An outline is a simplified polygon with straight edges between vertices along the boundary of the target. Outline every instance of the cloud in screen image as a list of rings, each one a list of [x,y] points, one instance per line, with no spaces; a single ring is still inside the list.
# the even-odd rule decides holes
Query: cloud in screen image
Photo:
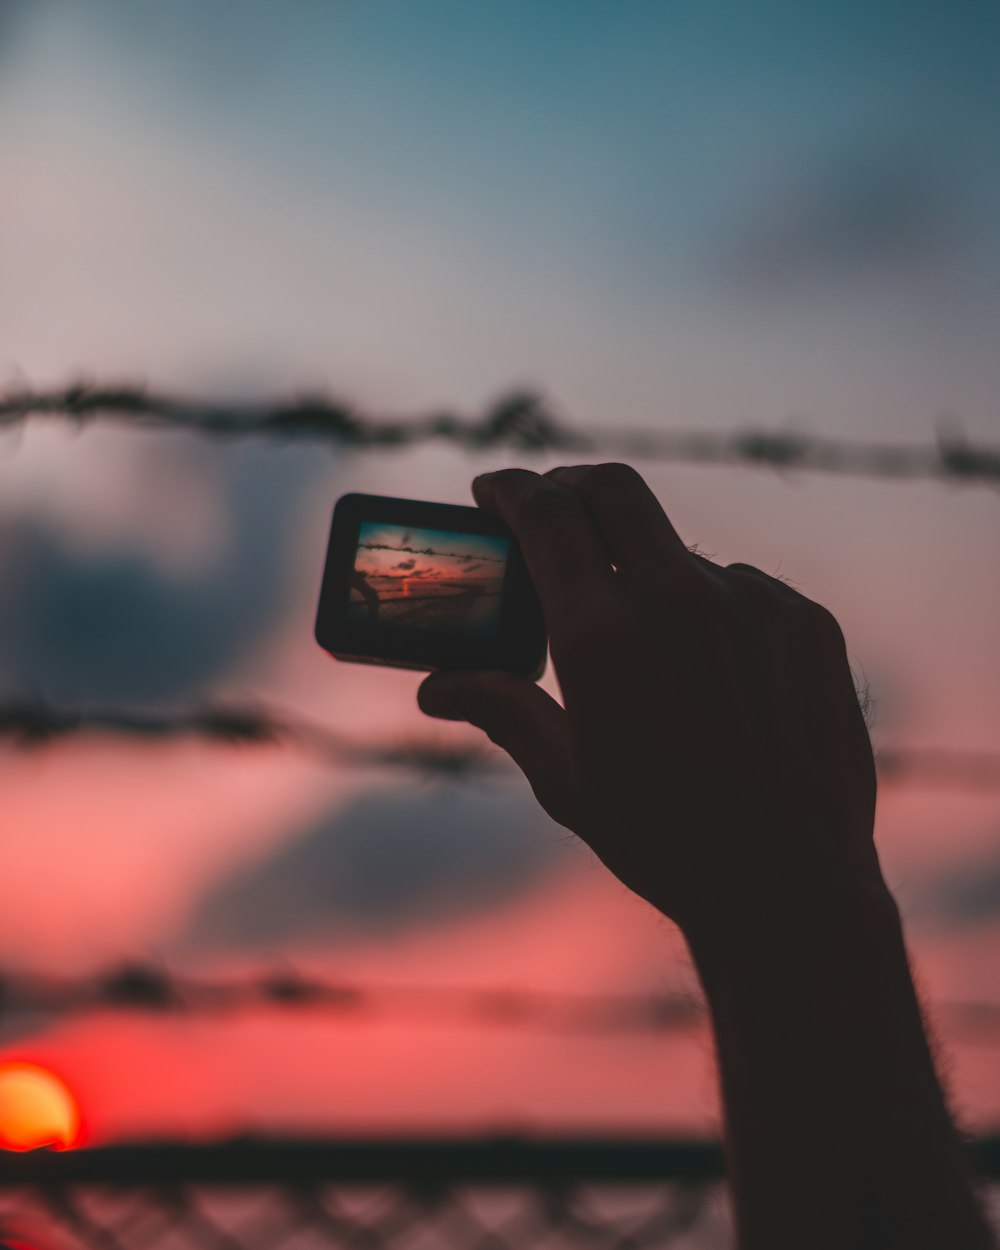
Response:
[[[351,579],[349,609],[351,619],[358,623],[424,630],[441,630],[479,636],[495,636],[499,623],[501,595],[509,548],[508,540],[502,537],[365,522],[360,525],[357,553]]]

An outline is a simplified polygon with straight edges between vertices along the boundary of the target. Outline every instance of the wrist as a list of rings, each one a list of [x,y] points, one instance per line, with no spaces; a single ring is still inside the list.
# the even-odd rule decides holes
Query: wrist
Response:
[[[682,927],[692,958],[710,997],[715,986],[728,980],[730,971],[742,980],[775,975],[783,978],[805,969],[869,958],[881,950],[900,948],[902,942],[899,912],[892,895],[879,871],[857,874],[829,873],[820,880],[798,878],[792,883],[773,882],[773,887],[749,891],[726,909],[725,916],[706,917]]]

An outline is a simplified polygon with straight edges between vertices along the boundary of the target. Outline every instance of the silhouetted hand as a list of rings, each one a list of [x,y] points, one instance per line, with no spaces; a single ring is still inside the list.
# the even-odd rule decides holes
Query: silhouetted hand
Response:
[[[872,838],[875,791],[873,760],[840,629],[830,613],[785,584],[745,564],[722,568],[687,550],[642,479],[628,467],[611,465],[557,469],[544,476],[513,469],[477,478],[473,490],[480,506],[504,519],[516,535],[543,603],[564,708],[530,681],[499,673],[433,674],[420,687],[420,705],[429,715],[472,722],[512,755],[550,815],[585,839],[621,880],[681,925],[708,999],[720,1072],[728,1166],[740,1250],[984,1250],[994,1244],[937,1079],[907,961],[897,908],[881,876]]]
[[[433,674],[421,686],[419,704],[429,715],[476,724],[515,759],[549,815],[581,836],[624,883],[671,917],[693,938],[762,917],[828,887],[879,884],[880,875],[872,841],[875,779],[871,748],[839,627],[831,613],[782,582],[748,565],[718,566],[687,549],[644,481],[627,465],[608,464],[556,469],[545,475],[510,469],[477,478],[473,489],[478,505],[501,518],[516,535],[544,607],[564,708],[532,682],[502,673]]]

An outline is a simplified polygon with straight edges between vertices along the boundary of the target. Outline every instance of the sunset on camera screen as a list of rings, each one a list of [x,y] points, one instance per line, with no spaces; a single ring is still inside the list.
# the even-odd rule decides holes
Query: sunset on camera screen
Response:
[[[507,538],[369,522],[360,525],[357,553],[351,583],[350,608],[352,619],[373,624],[422,629],[448,628],[468,633],[485,634],[495,632],[508,550]]]

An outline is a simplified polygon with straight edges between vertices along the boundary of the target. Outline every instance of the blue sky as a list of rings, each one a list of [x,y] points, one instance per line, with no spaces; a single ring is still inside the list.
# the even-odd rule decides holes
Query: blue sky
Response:
[[[755,4],[346,2],[273,4],[46,0],[13,7],[0,74],[0,143],[28,225],[8,231],[8,300],[19,316],[0,316],[9,365],[30,371],[98,367],[250,375],[257,366],[261,385],[342,378],[388,403],[455,397],[468,403],[514,379],[551,387],[583,420],[602,416],[617,393],[626,415],[648,409],[665,373],[693,420],[731,421],[736,396],[747,416],[781,419],[830,399],[845,424],[926,429],[940,410],[958,409],[974,430],[990,423],[998,378],[992,331],[1000,306],[1000,110],[995,89],[999,17],[989,4]],[[80,243],[102,260],[108,309],[119,294],[150,315],[143,352],[115,350],[116,328],[94,338],[86,357],[42,352],[24,330],[43,257],[49,256],[65,302],[89,299],[97,274],[80,271]],[[76,196],[75,225],[39,225],[30,188],[13,157],[28,150],[49,168],[51,199]],[[187,329],[176,311],[182,282],[200,304]],[[64,258],[67,232],[93,220]],[[116,253],[129,274],[116,281]]]
[[[970,184],[989,171],[1000,137],[1000,108],[995,87],[1000,19],[988,4],[849,3],[836,5],[655,3],[382,2],[282,5],[280,21],[271,4],[105,3],[59,8],[51,20],[67,24],[81,44],[104,54],[141,103],[170,115],[175,124],[227,140],[237,152],[309,185],[347,177],[362,181],[365,192],[394,198],[401,213],[429,213],[502,239],[579,250],[608,246],[640,266],[651,244],[668,253],[672,237],[684,245],[733,222],[732,201],[754,193],[767,171],[797,164],[904,159],[927,162],[929,175],[952,173]]]

